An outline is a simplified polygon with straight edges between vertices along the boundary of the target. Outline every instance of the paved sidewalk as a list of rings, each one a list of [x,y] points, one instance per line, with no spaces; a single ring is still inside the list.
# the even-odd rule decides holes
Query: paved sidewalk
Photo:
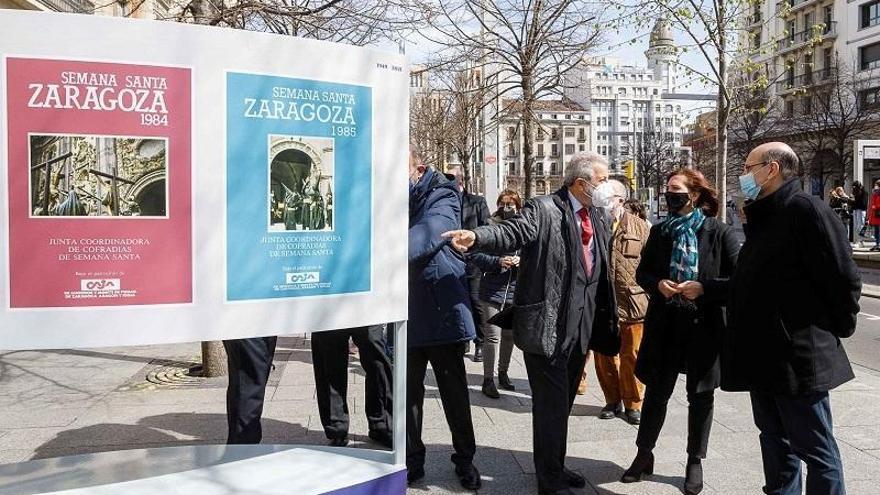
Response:
[[[221,443],[225,440],[224,379],[187,381],[176,372],[197,361],[198,343],[147,347],[77,350],[0,352],[0,463],[108,450],[189,444]],[[686,405],[683,383],[676,391],[658,448],[655,474],[649,481],[627,486],[617,481],[634,454],[636,429],[619,419],[603,421],[595,417],[603,403],[594,374],[587,395],[578,398],[569,432],[569,466],[585,475],[590,482],[583,494],[678,494],[683,480],[685,455]],[[466,361],[472,387],[472,409],[479,447],[476,462],[484,477],[483,493],[510,495],[537,492],[533,475],[530,403],[521,354],[516,350],[512,372],[518,391],[492,401],[479,392],[482,364]],[[314,384],[306,338],[281,338],[267,396],[264,427],[266,443],[325,444],[314,400]],[[857,379],[832,393],[836,433],[843,453],[849,494],[876,494],[880,476],[880,375],[858,368]],[[718,392],[709,458],[705,463],[707,490],[703,493],[733,495],[761,493],[762,475],[757,433],[752,423],[747,395]],[[435,388],[431,387],[426,401],[425,440],[429,448],[426,482],[410,489],[410,494],[462,492],[452,471],[450,437]],[[366,438],[361,370],[353,360],[350,408],[355,446],[375,447]]]

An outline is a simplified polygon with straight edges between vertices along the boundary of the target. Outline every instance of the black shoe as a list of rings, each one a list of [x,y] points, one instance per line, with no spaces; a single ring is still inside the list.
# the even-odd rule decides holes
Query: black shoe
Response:
[[[641,414],[639,410],[626,409],[624,415],[627,422],[632,425],[640,425]]]
[[[393,448],[393,438],[390,432],[383,430],[375,430],[368,433],[369,438],[386,448],[391,449]]]
[[[460,481],[462,487],[469,490],[478,490],[481,486],[481,480],[480,475],[475,466],[471,463],[466,465],[456,466],[455,471]]]
[[[345,447],[348,445],[349,441],[347,436],[343,437],[339,437],[331,438],[329,442],[329,445],[333,447]]]
[[[502,389],[510,391],[514,391],[515,387],[510,380],[506,372],[499,372],[498,377],[498,384]]]
[[[598,415],[599,419],[613,419],[618,415],[623,413],[623,409],[622,404],[618,403],[616,404],[609,404],[602,408],[602,409]]]
[[[484,380],[482,387],[482,393],[488,397],[494,399],[500,398],[500,395],[492,378],[488,378]]]
[[[684,488],[684,493],[687,495],[698,495],[703,489],[703,472],[700,458],[689,457],[686,468]]]
[[[410,485],[417,482],[425,477],[425,472],[423,467],[416,468],[407,468],[407,484]]]
[[[586,482],[585,478],[581,475],[573,471],[563,467],[563,477],[570,487],[579,488],[583,488],[586,486]]]
[[[473,357],[473,361],[476,362],[482,362],[483,360],[482,345],[476,344],[475,343],[475,348]]]
[[[640,450],[630,466],[625,472],[621,478],[621,482],[626,483],[631,483],[641,481],[645,476],[653,474],[654,462],[654,457],[653,453]]]

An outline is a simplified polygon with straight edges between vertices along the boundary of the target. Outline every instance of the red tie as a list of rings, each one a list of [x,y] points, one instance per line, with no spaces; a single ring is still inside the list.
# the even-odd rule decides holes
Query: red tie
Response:
[[[593,236],[593,227],[587,208],[581,208],[577,213],[581,220],[581,232],[582,246],[585,262],[585,268],[587,276],[591,276],[593,262],[591,249],[590,248],[590,242]]]

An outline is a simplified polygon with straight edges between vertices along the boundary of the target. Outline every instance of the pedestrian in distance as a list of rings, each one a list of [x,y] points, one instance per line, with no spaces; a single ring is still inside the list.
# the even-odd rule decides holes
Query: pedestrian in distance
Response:
[[[758,146],[747,155],[740,181],[743,196],[753,201],[743,209],[747,218],[746,237],[732,281],[729,308],[730,326],[725,335],[722,359],[722,389],[729,391],[749,391],[754,421],[758,429],[765,477],[764,493],[790,495],[803,493],[802,462],[807,464],[806,491],[808,495],[843,495],[845,491],[842,461],[833,432],[829,391],[855,377],[841,341],[855,333],[861,284],[843,224],[827,204],[801,190],[797,155],[785,143],[773,142]]]
[[[868,195],[860,181],[854,181],[852,186],[853,198],[852,208],[853,216],[853,222],[854,228],[859,237],[864,236],[866,229],[866,214],[868,206]]]
[[[466,346],[475,336],[465,264],[461,255],[442,237],[443,232],[460,228],[461,200],[455,185],[442,174],[425,166],[416,151],[410,151],[409,232],[409,307],[407,367],[407,448],[406,459],[408,483],[413,483],[425,477],[426,448],[422,440],[423,410],[425,391],[424,382],[428,363],[432,367],[455,451],[451,458],[461,484],[465,489],[476,490],[481,486],[480,475],[473,463],[476,447],[464,359]]]
[[[874,182],[869,208],[869,215],[868,222],[873,228],[875,246],[871,248],[871,251],[880,251],[880,179]]]
[[[459,251],[473,250],[496,254],[520,250],[520,262],[514,304],[507,313],[513,326],[515,343],[523,352],[532,395],[534,461],[540,494],[570,495],[573,489],[587,486],[583,476],[565,467],[568,422],[588,350],[592,348],[607,355],[616,355],[620,348],[616,306],[608,262],[612,220],[606,210],[612,195],[607,184],[608,164],[604,157],[592,152],[580,152],[572,157],[564,172],[564,186],[554,193],[529,199],[519,215],[495,225],[480,227],[474,230],[455,230],[444,234]]]
[[[610,255],[610,270],[616,296],[618,317],[620,322],[621,348],[619,356],[607,356],[598,352],[594,353],[596,373],[607,404],[599,413],[599,419],[611,419],[622,414],[629,423],[636,425],[640,423],[643,385],[635,375],[635,366],[643,333],[643,323],[648,304],[648,295],[636,282],[636,272],[644,245],[649,235],[649,228],[645,220],[627,210],[624,206],[627,196],[627,189],[621,182],[610,180],[613,192],[612,207],[612,237]]]
[[[669,216],[662,222],[652,227],[636,273],[637,282],[651,296],[643,328],[644,333],[636,365],[636,376],[647,386],[636,443],[639,451],[621,479],[624,483],[637,482],[654,471],[654,449],[666,417],[667,407],[680,373],[685,373],[688,404],[688,434],[684,492],[690,495],[700,493],[703,488],[702,460],[707,453],[714,407],[714,391],[720,384],[719,356],[721,337],[725,326],[724,307],[726,303],[729,279],[735,269],[739,245],[732,229],[716,218],[720,206],[716,192],[701,173],[689,169],[680,169],[669,176],[665,195]]]
[[[513,348],[513,331],[511,327],[503,328],[489,321],[507,307],[513,305],[516,286],[517,272],[520,258],[517,250],[501,255],[495,255],[477,252],[469,256],[483,270],[480,285],[480,302],[482,306],[483,330],[483,378],[482,393],[491,398],[501,398],[494,381],[496,361],[498,366],[498,385],[505,390],[516,390],[508,375]],[[489,219],[489,225],[496,225],[517,216],[522,207],[521,196],[515,191],[509,189],[501,192],[496,202],[497,210]]]

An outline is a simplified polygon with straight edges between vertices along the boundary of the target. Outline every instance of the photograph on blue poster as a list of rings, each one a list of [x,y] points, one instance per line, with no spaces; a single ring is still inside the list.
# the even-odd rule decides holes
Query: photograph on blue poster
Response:
[[[372,160],[371,87],[275,76],[227,72],[226,261],[227,301],[241,301],[368,292],[371,288],[372,212]]]

